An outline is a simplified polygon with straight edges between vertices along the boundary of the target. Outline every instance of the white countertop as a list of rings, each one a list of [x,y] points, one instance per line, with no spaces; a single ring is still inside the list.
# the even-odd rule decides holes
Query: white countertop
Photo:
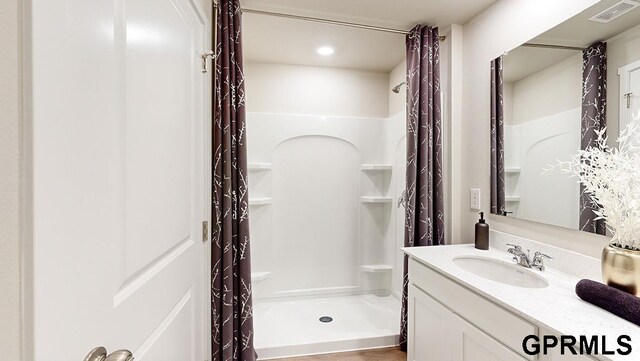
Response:
[[[488,251],[476,250],[472,244],[459,245],[405,248],[402,250],[412,258],[452,280],[526,320],[557,335],[571,335],[577,337],[584,334],[588,337],[593,335],[606,336],[607,349],[618,349],[617,338],[621,335],[631,336],[632,351],[630,356],[613,355],[596,357],[603,360],[640,360],[640,327],[580,299],[575,293],[575,285],[581,278],[557,271],[547,265],[547,270],[542,272],[535,270],[531,270],[546,279],[550,283],[548,287],[535,289],[510,286],[477,276],[457,266],[452,260],[457,256],[479,256],[512,262],[512,255],[503,251],[492,249]]]

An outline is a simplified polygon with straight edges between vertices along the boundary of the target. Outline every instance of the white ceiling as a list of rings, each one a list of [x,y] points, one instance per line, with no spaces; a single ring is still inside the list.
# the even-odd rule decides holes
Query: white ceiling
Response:
[[[537,37],[531,41],[536,43],[555,44],[585,47],[595,42],[607,40],[616,35],[635,26],[640,24],[640,6],[608,23],[601,23],[590,21],[588,19],[613,5],[621,1],[619,0],[602,0],[588,9],[546,32]]]
[[[621,0],[603,0],[593,6],[533,39],[528,42],[533,43],[559,45],[567,46],[586,47],[598,41],[608,40],[618,34],[640,24],[640,7],[633,10],[607,23],[600,23],[587,20]],[[579,51],[525,47],[521,46],[508,52],[504,65],[504,81],[511,82],[519,80],[557,63],[577,53]]]
[[[243,17],[243,34],[244,56],[247,61],[336,67],[378,71],[390,71],[405,58],[404,35],[318,23],[292,19],[245,13]],[[497,0],[241,0],[242,8],[307,16],[407,30],[420,23],[434,25],[444,28],[453,23],[463,24]],[[327,57],[321,57],[315,51],[316,47],[327,45],[335,47],[336,53]]]
[[[405,55],[404,35],[387,33],[360,29],[333,26],[311,22],[251,14],[243,14],[243,45],[244,57],[248,61],[275,63],[337,67],[377,71],[388,71],[392,69],[404,59]],[[316,48],[327,45],[335,49],[335,53],[329,56],[321,56],[316,53]]]
[[[577,50],[551,49],[521,46],[509,52],[504,58],[503,69],[503,78],[505,82],[516,82],[530,75],[547,68],[581,52]]]

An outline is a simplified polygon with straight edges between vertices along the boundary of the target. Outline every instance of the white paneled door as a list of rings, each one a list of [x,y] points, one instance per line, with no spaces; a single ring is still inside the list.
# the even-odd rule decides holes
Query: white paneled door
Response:
[[[636,116],[640,116],[640,61],[637,61],[620,68],[618,72],[620,79],[620,90],[619,94],[620,102],[620,131]]]
[[[205,12],[195,0],[32,0],[27,9],[26,62],[27,117],[31,119],[25,131],[29,167],[25,178],[30,182],[28,208],[30,222],[26,228],[32,241],[27,249],[28,265],[26,273],[27,361],[81,361],[94,346],[105,346],[108,351],[131,349],[137,361],[200,361],[209,359],[209,292],[203,292],[208,284],[208,256],[210,247],[202,230],[202,222],[210,218],[210,73],[202,74],[200,54],[210,49],[210,25]]]

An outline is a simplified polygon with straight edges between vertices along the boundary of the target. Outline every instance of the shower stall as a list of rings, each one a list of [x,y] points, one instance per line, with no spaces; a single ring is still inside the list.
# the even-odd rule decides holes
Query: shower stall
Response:
[[[402,243],[404,211],[397,207],[397,200],[404,187],[403,144],[403,118],[395,122],[388,118],[352,118],[335,116],[262,113],[249,112],[247,117],[252,247],[252,273],[256,335],[255,344],[261,359],[275,357],[396,345],[399,330],[402,259],[399,248]]]
[[[404,241],[404,209],[399,201],[405,187],[405,87],[392,89],[405,79],[404,34],[373,33],[363,29],[350,29],[246,13],[244,17],[245,71],[247,102],[247,143],[249,176],[252,283],[254,307],[255,346],[260,360],[292,356],[391,346],[397,345],[400,323],[403,262],[401,249]],[[394,54],[386,64],[376,64],[369,54],[350,55],[351,66],[306,56],[292,29],[313,39],[315,46],[326,45],[328,39],[335,39],[336,60],[350,51],[347,41],[374,37],[383,44],[393,44],[393,48],[376,50],[381,54],[390,52]],[[282,54],[264,48],[264,31],[277,38]],[[309,52],[316,56],[313,46]]]

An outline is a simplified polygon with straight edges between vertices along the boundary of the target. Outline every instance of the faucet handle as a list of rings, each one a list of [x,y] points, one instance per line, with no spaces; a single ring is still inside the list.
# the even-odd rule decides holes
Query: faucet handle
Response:
[[[553,260],[553,257],[550,256],[542,253],[538,251],[536,251],[533,258],[531,263],[533,267],[539,269],[540,271],[544,271],[545,269],[543,259]]]
[[[513,248],[508,250],[510,252],[512,252],[514,250],[522,250],[521,246],[513,244],[511,244],[507,243],[506,245],[510,247],[514,247]]]
[[[536,260],[536,259],[541,261],[544,257],[545,258],[549,260],[553,260],[553,257],[550,256],[542,253],[538,251],[537,250],[534,254],[534,260]]]

